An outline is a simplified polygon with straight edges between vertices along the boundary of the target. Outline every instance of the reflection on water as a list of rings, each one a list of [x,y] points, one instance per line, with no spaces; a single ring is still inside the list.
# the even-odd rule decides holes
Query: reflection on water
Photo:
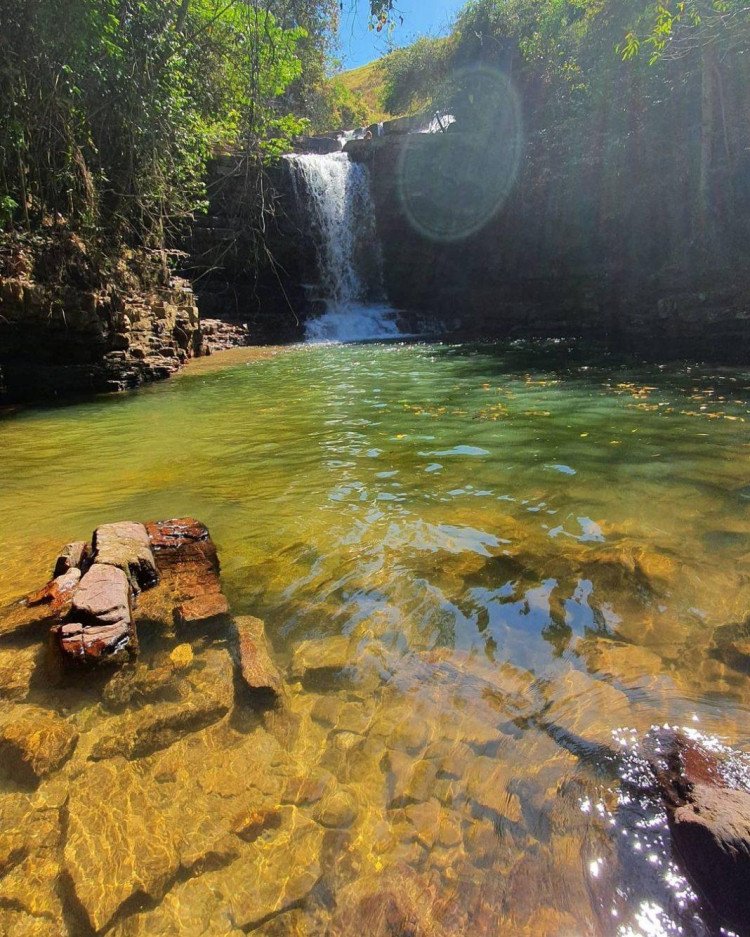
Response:
[[[79,735],[73,757],[34,788],[7,771],[0,781],[0,933],[230,934],[451,935],[705,934],[694,897],[671,861],[662,813],[632,793],[622,752],[655,722],[687,725],[747,748],[750,695],[750,440],[750,372],[657,367],[598,360],[568,346],[389,346],[301,348],[264,356],[238,352],[135,395],[12,415],[0,424],[0,533],[4,558],[0,602],[7,602],[45,581],[59,546],[108,521],[194,515],[209,524],[222,556],[224,585],[236,613],[261,616],[290,684],[283,709],[263,714],[231,703],[231,667],[220,634],[195,639],[192,658],[173,653],[187,639],[159,621],[140,631],[144,651],[137,671],[104,690],[49,689],[29,639],[0,638],[1,724],[55,713]],[[165,715],[190,705],[200,715],[195,724],[165,732]]]

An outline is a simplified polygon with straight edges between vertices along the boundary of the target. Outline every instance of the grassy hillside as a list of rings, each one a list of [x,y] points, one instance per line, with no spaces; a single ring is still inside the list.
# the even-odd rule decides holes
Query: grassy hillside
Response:
[[[394,116],[383,109],[382,99],[384,84],[384,74],[379,60],[362,67],[342,73],[336,76],[336,80],[343,84],[352,93],[360,95],[369,109],[371,120],[375,122],[389,119]]]

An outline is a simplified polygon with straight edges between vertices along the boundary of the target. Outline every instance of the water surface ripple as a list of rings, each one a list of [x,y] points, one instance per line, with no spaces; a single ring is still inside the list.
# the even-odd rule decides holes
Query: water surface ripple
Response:
[[[100,522],[193,515],[208,524],[220,550],[224,585],[235,613],[263,617],[279,663],[291,669],[283,714],[235,716],[142,758],[121,758],[117,784],[136,785],[161,825],[111,815],[132,837],[199,840],[209,811],[218,824],[236,816],[252,790],[283,814],[280,826],[189,863],[180,844],[164,876],[144,879],[137,856],[90,859],[92,880],[130,876],[134,884],[106,919],[116,934],[408,934],[451,935],[708,934],[695,899],[672,860],[663,815],[624,784],[622,752],[653,724],[687,725],[739,748],[749,748],[750,660],[747,617],[750,610],[750,371],[654,365],[596,357],[573,345],[479,346],[399,344],[292,348],[261,359],[237,352],[230,367],[196,365],[176,380],[135,394],[12,414],[0,421],[0,541],[3,545],[2,604],[45,582],[59,545],[86,537]],[[77,725],[80,753],[33,793],[34,810],[76,802],[80,779],[113,763],[85,759],[110,719],[94,696],[72,702],[39,685],[28,702],[54,708]],[[70,899],[54,899],[30,878],[44,920],[75,934]],[[80,856],[62,831],[44,860],[63,884]],[[1,777],[0,813],[23,818],[16,779]],[[271,779],[275,770],[285,783],[298,775],[319,793],[290,799]],[[168,635],[143,642],[146,667],[168,648]],[[27,908],[2,883],[0,908]],[[250,875],[259,890],[242,905],[237,889]],[[289,867],[319,869],[304,885]],[[265,779],[241,780],[255,766]]]

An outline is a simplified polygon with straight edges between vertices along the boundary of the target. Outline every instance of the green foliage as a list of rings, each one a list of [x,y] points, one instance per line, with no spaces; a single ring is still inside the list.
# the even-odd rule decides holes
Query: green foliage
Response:
[[[396,4],[395,0],[370,0],[370,13],[371,15],[370,28],[380,32],[387,28],[392,28],[395,24],[395,18]],[[403,23],[403,18],[399,16],[398,20]]]
[[[630,61],[637,57],[645,46],[650,52],[649,60],[651,65],[667,55],[677,57],[688,54],[699,44],[722,42],[724,46],[740,47],[747,44],[750,37],[750,9],[743,0],[662,0],[647,20],[647,34],[641,35],[636,31],[628,31],[623,43],[618,47],[624,61]]]
[[[325,125],[328,129],[335,128],[351,129],[363,126],[370,123],[370,111],[361,94],[350,89],[338,78],[333,78],[326,87],[325,98],[328,109],[327,119]]]
[[[326,38],[307,29],[325,29],[313,12],[330,8],[330,2],[295,4],[281,0],[17,0],[0,0],[0,158],[0,198],[13,199],[36,224],[48,216],[113,239],[124,238],[135,245],[162,248],[169,230],[202,206],[206,162],[217,147],[241,146],[258,165],[288,149],[291,138],[306,126],[291,97],[291,88],[304,82],[306,65],[324,62]]]
[[[423,37],[407,48],[393,50],[382,60],[382,68],[385,76],[383,98],[383,107],[392,114],[403,114],[429,106],[437,89],[443,84],[451,69],[452,44],[450,39],[438,39]]]
[[[0,197],[0,225],[6,226],[12,222],[15,213],[19,206],[15,200],[9,196],[5,195],[5,196]]]

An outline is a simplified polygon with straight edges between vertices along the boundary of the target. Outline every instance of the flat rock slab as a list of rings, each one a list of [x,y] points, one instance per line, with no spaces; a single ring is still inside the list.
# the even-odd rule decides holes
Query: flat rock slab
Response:
[[[92,765],[72,783],[70,788],[68,833],[64,851],[64,864],[78,899],[88,915],[92,928],[98,932],[110,922],[121,905],[132,896],[143,895],[157,900],[180,865],[174,835],[158,802],[154,802],[152,785],[139,767],[120,758]]]
[[[95,564],[83,577],[74,595],[68,621],[51,628],[51,644],[53,651],[61,656],[63,664],[85,664],[120,663],[132,657],[137,652],[137,640],[131,614],[131,591],[127,576],[123,570],[114,566]]]
[[[216,592],[198,596],[179,605],[176,609],[176,619],[179,624],[186,625],[196,624],[229,614],[229,605],[227,599],[221,592]]]
[[[10,709],[6,722],[0,729],[0,759],[8,772],[23,783],[37,782],[58,768],[71,756],[79,735],[68,722],[52,713],[36,707],[18,705]]]
[[[159,574],[146,527],[142,524],[131,522],[121,522],[99,526],[96,530],[93,537],[94,563],[118,567],[127,575],[131,585],[136,592],[151,588],[159,582]]]
[[[175,937],[182,934],[198,937],[215,937],[252,931],[266,919],[279,915],[301,903],[315,886],[321,875],[321,853],[325,831],[296,811],[289,811],[284,824],[267,839],[263,837],[246,846],[239,858],[224,869],[208,872],[173,887],[156,908],[118,922],[111,932],[114,937]]]
[[[283,693],[283,682],[278,668],[272,660],[269,652],[264,623],[260,619],[250,616],[235,617],[241,678],[250,691],[278,696]]]
[[[159,591],[169,593],[177,622],[181,624],[194,624],[220,617],[228,614],[229,605],[221,590],[220,567],[217,551],[206,526],[193,518],[181,518],[172,520],[148,523],[146,527],[162,578],[162,587]]]

